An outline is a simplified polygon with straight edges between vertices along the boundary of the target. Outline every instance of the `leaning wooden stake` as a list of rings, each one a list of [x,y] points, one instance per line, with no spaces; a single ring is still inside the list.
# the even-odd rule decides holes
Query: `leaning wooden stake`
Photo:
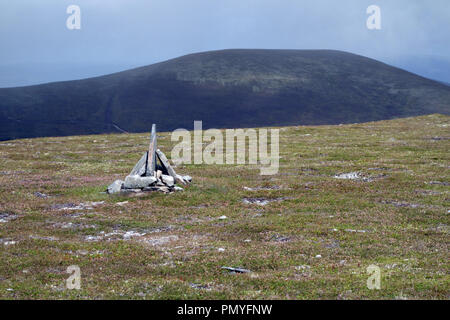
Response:
[[[153,176],[155,172],[156,164],[156,151],[157,145],[156,130],[156,126],[154,123],[152,126],[151,137],[149,147],[148,155],[147,159],[146,176]]]

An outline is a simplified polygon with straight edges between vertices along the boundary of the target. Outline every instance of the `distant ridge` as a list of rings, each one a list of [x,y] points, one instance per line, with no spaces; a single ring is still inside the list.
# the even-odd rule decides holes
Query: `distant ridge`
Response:
[[[450,114],[450,87],[365,57],[340,51],[322,50],[279,50],[238,49],[197,53],[151,65],[104,76],[81,80],[58,82],[32,86],[0,89],[0,140],[30,137],[75,135],[114,132],[148,132],[152,123],[157,123],[159,131],[172,130],[181,127],[191,129],[194,120],[203,120],[204,128],[279,126],[306,124],[332,124],[361,122],[435,113]]]

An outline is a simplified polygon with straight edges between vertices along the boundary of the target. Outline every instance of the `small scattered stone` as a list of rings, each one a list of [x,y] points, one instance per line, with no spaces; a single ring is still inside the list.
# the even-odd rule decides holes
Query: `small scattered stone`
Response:
[[[360,176],[358,172],[351,172],[349,173],[345,173],[333,176],[335,177],[333,178],[339,179],[343,179],[356,180],[360,178]]]
[[[39,198],[49,198],[50,196],[46,194],[39,192],[35,192],[34,195]]]
[[[349,229],[345,229],[346,232],[359,233],[365,233],[368,231],[364,230],[359,230]]]
[[[292,239],[289,237],[288,237],[276,234],[277,235],[273,235],[270,239],[270,241],[281,242],[288,242]]]
[[[13,245],[16,244],[16,241],[11,240],[7,239],[4,239],[0,238],[0,244],[3,244],[5,246]]]
[[[195,289],[203,289],[205,290],[209,288],[207,287],[209,286],[200,284],[192,283],[191,282],[190,286]]]
[[[250,273],[251,271],[247,269],[239,268],[228,267],[222,266],[221,269],[226,270],[233,274],[236,273]]]
[[[270,202],[266,199],[262,198],[244,198],[243,201],[246,204],[256,204],[262,206],[264,206],[268,204]]]
[[[311,267],[308,265],[298,265],[300,266],[296,266],[295,269],[299,271],[309,270]]]

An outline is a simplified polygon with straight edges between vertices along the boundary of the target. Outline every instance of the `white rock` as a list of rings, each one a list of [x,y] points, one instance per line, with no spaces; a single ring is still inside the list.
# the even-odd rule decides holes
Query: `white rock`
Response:
[[[170,186],[168,187],[174,186],[175,182],[174,178],[172,176],[166,175],[161,175],[161,180],[168,186]]]
[[[115,193],[120,192],[120,191],[122,187],[124,182],[121,180],[116,180],[110,186],[109,185],[107,190],[108,194],[112,194]]]
[[[338,175],[335,175],[334,178],[338,179],[342,179],[355,180],[360,178],[360,174],[359,176],[358,172],[349,172],[351,173],[346,173]]]
[[[321,258],[323,257],[319,254],[314,257],[316,258]]]
[[[227,218],[227,216],[223,215],[224,216],[221,216],[217,219],[222,220],[228,219]]]
[[[218,248],[218,251],[221,252],[225,252],[225,249],[223,248]]]

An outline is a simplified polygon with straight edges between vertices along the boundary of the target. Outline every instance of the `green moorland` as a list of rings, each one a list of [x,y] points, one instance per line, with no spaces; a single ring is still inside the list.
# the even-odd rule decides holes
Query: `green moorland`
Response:
[[[450,116],[430,115],[421,117],[341,126],[301,126],[280,128],[280,172],[275,176],[261,176],[257,165],[181,165],[176,168],[179,173],[192,175],[193,183],[182,192],[169,194],[149,193],[139,196],[112,196],[102,193],[108,184],[127,175],[148,145],[148,134],[123,134],[29,139],[1,142],[0,148],[0,299],[328,299],[449,299]],[[81,290],[65,289],[66,268],[77,264],[81,270]],[[381,290],[369,290],[366,285],[368,276],[366,268],[373,263],[381,269]],[[172,144],[169,133],[159,133],[159,146],[169,157]],[[221,269],[222,266],[249,268],[250,273],[233,274]],[[243,202],[244,198],[277,199],[265,205]],[[337,179],[335,175],[358,171],[359,179]]]

